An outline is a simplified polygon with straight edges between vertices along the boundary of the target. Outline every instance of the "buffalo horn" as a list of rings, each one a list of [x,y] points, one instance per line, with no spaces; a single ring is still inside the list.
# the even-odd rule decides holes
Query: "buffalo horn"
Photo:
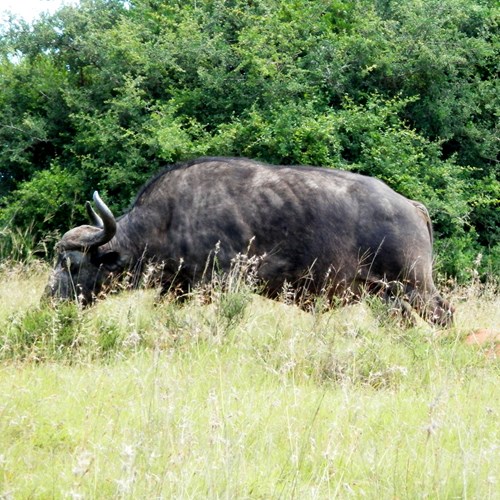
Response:
[[[91,222],[93,226],[100,228],[104,228],[104,224],[103,221],[100,216],[96,213],[92,207],[90,202],[86,200],[85,207],[88,215]]]
[[[93,199],[97,209],[98,214],[96,214],[99,224],[95,224],[102,229],[102,238],[96,246],[99,246],[104,244],[111,240],[114,236],[116,232],[117,227],[115,218],[111,211],[107,206],[102,200],[96,190],[93,195]]]
[[[94,225],[92,226],[86,225],[77,227],[67,232],[57,246],[62,250],[74,250],[96,248],[108,242],[114,237],[117,228],[116,221],[111,211],[101,199],[96,191],[93,196],[94,202],[97,208],[97,212],[87,205],[87,211]]]

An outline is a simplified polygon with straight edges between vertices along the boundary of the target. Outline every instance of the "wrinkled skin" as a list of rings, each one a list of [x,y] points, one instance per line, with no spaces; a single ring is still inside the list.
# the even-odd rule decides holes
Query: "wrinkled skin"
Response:
[[[160,280],[164,290],[175,288],[183,292],[207,277],[206,270],[213,268],[214,251],[217,246],[217,269],[228,272],[235,255],[248,253],[261,258],[257,273],[264,295],[277,298],[286,282],[298,292],[306,290],[309,295],[359,295],[365,291],[398,298],[406,309],[414,308],[426,319],[441,326],[451,323],[453,309],[437,292],[432,279],[432,229],[428,212],[422,204],[406,199],[378,180],[352,173],[321,168],[272,166],[244,159],[224,158],[206,158],[173,167],[154,178],[142,189],[130,210],[117,220],[95,192],[94,199],[97,211],[87,206],[92,225],[83,225],[68,231],[57,245],[58,256],[55,268],[46,291],[46,296],[65,299],[76,298],[84,304],[90,304],[102,289],[111,286],[114,277],[127,272],[138,279],[146,265],[152,262],[162,265]]]

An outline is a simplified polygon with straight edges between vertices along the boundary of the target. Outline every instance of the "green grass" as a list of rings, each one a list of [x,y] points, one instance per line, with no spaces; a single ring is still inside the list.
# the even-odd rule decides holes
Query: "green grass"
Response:
[[[499,360],[486,356],[488,348],[464,345],[464,337],[475,328],[497,328],[500,323],[500,297],[476,286],[453,291],[458,314],[455,328],[442,333],[420,321],[413,327],[402,327],[383,304],[374,299],[325,313],[306,313],[293,306],[264,299],[239,286],[226,292],[214,291],[210,305],[199,294],[182,306],[166,301],[156,302],[154,291],[140,290],[110,297],[93,308],[82,311],[72,304],[53,309],[38,303],[48,272],[42,265],[2,270],[0,279],[0,498],[439,498],[500,498]]]

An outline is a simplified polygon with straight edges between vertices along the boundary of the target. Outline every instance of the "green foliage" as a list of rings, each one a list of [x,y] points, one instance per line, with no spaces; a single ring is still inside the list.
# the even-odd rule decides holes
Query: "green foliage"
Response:
[[[64,231],[83,219],[82,206],[95,188],[100,190],[117,213],[127,208],[139,186],[164,164],[205,154],[249,156],[275,163],[316,165],[353,170],[379,177],[401,193],[427,204],[435,224],[438,256],[442,272],[465,278],[479,253],[484,254],[482,272],[498,272],[499,220],[498,140],[499,132],[498,28],[499,14],[497,2],[476,0],[432,0],[393,2],[343,1],[212,0],[173,2],[82,0],[77,7],[67,6],[29,26],[14,19],[0,28],[0,141],[0,227],[32,228],[36,240],[52,230]]]
[[[28,227],[33,223],[35,229],[43,228],[46,224],[52,222],[55,227],[62,227],[73,222],[75,217],[75,203],[80,182],[79,177],[71,177],[55,162],[50,168],[35,173],[29,181],[21,184],[12,201],[2,212],[13,227]],[[42,235],[35,232],[34,236],[41,237]]]
[[[82,329],[81,315],[76,304],[62,304],[55,309],[44,307],[29,310],[19,316],[12,318],[11,326],[2,336],[2,349],[4,356],[37,361],[43,361],[47,359],[54,359],[67,358],[69,353],[77,348]]]
[[[99,334],[97,342],[102,354],[106,354],[112,352],[119,346],[119,342],[121,338],[121,334],[119,326],[116,322],[112,320],[107,319],[105,320],[101,320],[98,325],[98,330]]]
[[[56,243],[55,235],[51,233],[45,234],[43,238],[39,239],[34,236],[33,226],[25,227],[6,227],[0,230],[0,256],[6,258],[5,263],[30,263],[38,258],[50,256],[51,252],[50,248]]]

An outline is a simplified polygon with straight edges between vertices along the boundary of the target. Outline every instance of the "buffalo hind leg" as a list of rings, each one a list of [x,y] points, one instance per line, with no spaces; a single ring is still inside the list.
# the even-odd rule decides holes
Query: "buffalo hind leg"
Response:
[[[417,290],[414,285],[407,284],[397,281],[389,282],[378,282],[377,286],[379,294],[392,309],[400,311],[404,320],[410,325],[414,325],[413,314],[414,309],[424,320],[441,327],[446,327],[450,326],[453,320],[454,309],[447,301],[442,298],[434,287],[429,290]]]
[[[431,323],[441,327],[449,327],[452,323],[455,309],[449,302],[442,298],[434,287],[430,290],[426,290],[422,292],[416,290],[412,287],[407,287],[407,295],[411,305],[418,313],[422,318]]]
[[[424,305],[421,315],[429,321],[441,327],[449,327],[453,323],[454,307],[449,302],[443,299],[436,291]]]

